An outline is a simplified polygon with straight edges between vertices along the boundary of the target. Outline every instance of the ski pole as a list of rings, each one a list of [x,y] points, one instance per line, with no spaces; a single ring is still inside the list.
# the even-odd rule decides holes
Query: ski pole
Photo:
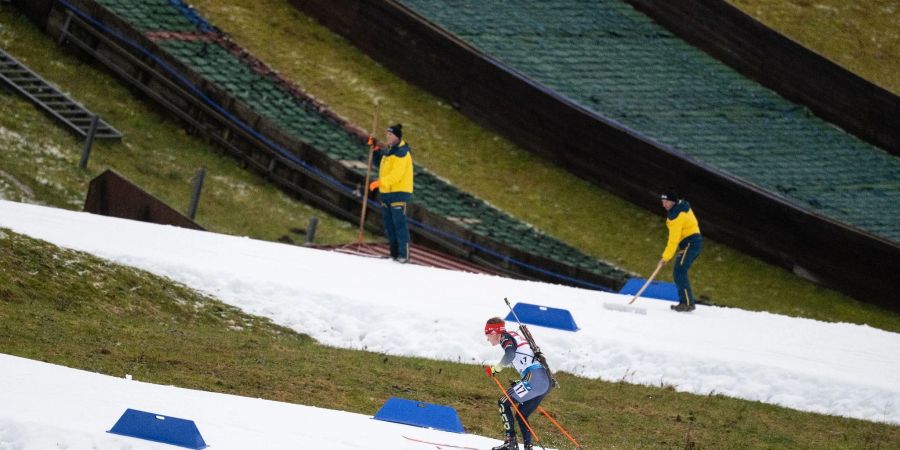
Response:
[[[538,406],[538,410],[552,422],[571,442],[573,442],[577,449],[581,449],[582,448],[578,442],[555,420],[550,415],[542,406]]]
[[[654,271],[641,288],[637,293],[627,304],[632,304],[644,291],[647,288],[663,266],[664,264],[661,260]]]
[[[364,226],[368,201],[370,176],[373,160],[373,152],[370,147],[369,151],[367,168],[363,190],[364,192],[360,220],[359,230],[357,238],[357,250],[363,242],[364,234]],[[378,104],[376,101],[373,119],[373,124],[370,139],[374,139],[377,125],[378,115]]]
[[[538,435],[534,431],[527,420],[524,416],[519,410],[515,403],[503,387],[502,383],[498,380],[494,374],[490,372],[490,367],[486,367],[487,371],[491,373],[491,377],[495,382],[503,393],[516,413],[522,420],[526,427],[529,431],[534,437],[539,444],[541,441]]]

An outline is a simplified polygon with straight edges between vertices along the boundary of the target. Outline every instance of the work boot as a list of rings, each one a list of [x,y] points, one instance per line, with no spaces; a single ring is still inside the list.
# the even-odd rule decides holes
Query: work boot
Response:
[[[503,444],[499,446],[493,447],[492,450],[518,450],[518,446],[516,436],[512,435],[507,437]]]

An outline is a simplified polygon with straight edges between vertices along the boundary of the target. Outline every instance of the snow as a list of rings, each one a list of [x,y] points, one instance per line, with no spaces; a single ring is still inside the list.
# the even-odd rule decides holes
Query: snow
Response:
[[[647,315],[630,314],[603,308],[604,303],[624,304],[629,297],[557,285],[435,269],[337,253],[17,203],[0,201],[0,227],[166,276],[244,310],[309,335],[326,345],[476,364],[495,361],[500,354],[485,341],[482,330],[485,319],[509,312],[502,298],[570,310],[580,328],[577,333],[532,326],[532,331],[555,370],[612,381],[674,386],[677,390],[702,394],[712,393],[822,413],[900,425],[900,335],[862,325],[829,323],[737,309],[700,306],[690,314],[671,313],[668,302],[639,300]],[[19,414],[5,413],[6,420],[21,421],[26,434],[31,422]],[[438,335],[442,345],[433,345]],[[176,416],[172,411],[154,411]]]
[[[210,449],[221,450],[272,449],[315,449],[358,450],[385,449],[422,450],[430,447],[408,440],[403,436],[435,442],[489,448],[500,441],[479,436],[438,431],[375,420],[365,415],[265,400],[157,385],[92,373],[0,354],[0,379],[4,387],[0,396],[0,449],[9,450],[86,449],[119,450],[173,450],[174,446],[107,433],[127,408],[169,416],[193,420]]]

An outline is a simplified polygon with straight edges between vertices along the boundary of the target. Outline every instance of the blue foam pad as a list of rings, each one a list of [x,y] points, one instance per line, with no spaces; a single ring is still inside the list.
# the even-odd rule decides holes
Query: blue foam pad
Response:
[[[389,399],[375,415],[374,419],[452,432],[459,433],[465,432],[462,424],[454,408],[447,406],[437,405],[394,397]]]
[[[128,408],[108,433],[117,434],[157,442],[198,450],[207,447],[198,429],[193,421],[150,413]]]
[[[678,302],[678,295],[676,285],[672,283],[659,281],[652,281],[645,291],[641,295],[642,298],[650,298],[674,301]],[[630,278],[621,289],[618,293],[622,294],[633,295],[637,293],[647,280],[640,278]]]
[[[511,311],[505,319],[506,321],[515,320],[517,316],[520,322],[528,324],[577,332],[578,328],[571,313],[567,310],[524,303],[518,303],[513,308],[515,315]]]

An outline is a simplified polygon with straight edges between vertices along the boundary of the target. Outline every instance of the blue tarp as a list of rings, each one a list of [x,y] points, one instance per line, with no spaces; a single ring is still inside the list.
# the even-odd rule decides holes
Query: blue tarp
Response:
[[[128,408],[108,433],[111,433],[198,450],[208,447],[193,421],[146,412]]]
[[[465,432],[462,424],[454,408],[447,406],[437,405],[394,397],[389,399],[375,415],[374,419],[452,432],[461,433]]]
[[[567,310],[524,303],[517,303],[513,308],[515,315],[511,311],[507,316],[505,320],[514,322],[517,316],[522,323],[577,332],[578,328],[571,313]]]
[[[658,281],[653,281],[641,295],[642,298],[651,298],[665,300],[678,301],[677,287],[673,283]],[[646,279],[638,278],[630,278],[618,293],[622,294],[633,295],[637,293],[646,281]]]

